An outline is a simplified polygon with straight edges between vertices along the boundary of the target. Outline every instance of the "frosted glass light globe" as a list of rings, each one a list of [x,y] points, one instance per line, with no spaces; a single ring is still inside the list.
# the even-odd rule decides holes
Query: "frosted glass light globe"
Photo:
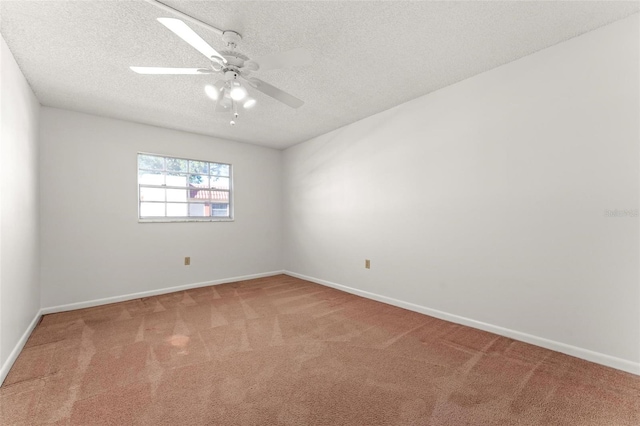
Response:
[[[238,83],[233,85],[230,91],[230,97],[235,101],[239,101],[243,99],[247,96],[247,90]]]

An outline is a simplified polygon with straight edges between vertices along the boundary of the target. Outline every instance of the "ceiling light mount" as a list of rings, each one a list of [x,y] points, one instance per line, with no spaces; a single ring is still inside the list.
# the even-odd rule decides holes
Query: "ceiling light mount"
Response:
[[[236,48],[238,44],[242,39],[241,35],[235,31],[227,30],[222,33],[222,38],[223,40],[229,48],[234,49]]]

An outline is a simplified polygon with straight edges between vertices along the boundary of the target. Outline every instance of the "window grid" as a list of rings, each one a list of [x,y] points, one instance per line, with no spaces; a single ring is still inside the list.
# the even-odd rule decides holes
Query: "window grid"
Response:
[[[168,222],[173,221],[209,221],[232,220],[232,168],[231,164],[184,158],[164,156],[156,154],[138,153],[138,216],[140,221]],[[162,209],[155,210],[152,214],[143,214],[144,207],[153,205],[163,205]],[[147,200],[143,194],[145,189],[155,190],[156,194]],[[179,215],[169,209],[185,209]],[[184,191],[184,196],[179,196],[179,191]],[[142,182],[148,178],[153,182]],[[171,197],[168,191],[174,191]],[[220,207],[226,205],[226,211]]]

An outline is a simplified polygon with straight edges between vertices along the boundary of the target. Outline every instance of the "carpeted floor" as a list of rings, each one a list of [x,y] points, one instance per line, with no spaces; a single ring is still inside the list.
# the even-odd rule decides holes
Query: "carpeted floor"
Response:
[[[46,315],[36,328],[0,390],[0,424],[145,425],[515,425],[640,425],[640,377],[519,342],[380,303],[288,276],[279,276],[197,289],[82,310]]]

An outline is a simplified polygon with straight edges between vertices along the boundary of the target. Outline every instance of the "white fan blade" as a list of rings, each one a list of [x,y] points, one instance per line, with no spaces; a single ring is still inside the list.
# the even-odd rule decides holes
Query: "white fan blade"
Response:
[[[305,66],[310,65],[313,61],[313,54],[304,48],[297,48],[292,50],[268,55],[262,57],[254,60],[259,66],[259,69],[263,71],[268,70],[275,69],[298,66]]]
[[[301,107],[305,102],[259,79],[255,78],[251,78],[246,80],[253,85],[255,89],[293,108],[297,108]]]
[[[131,66],[130,69],[135,72],[141,74],[171,75],[184,75],[211,74],[215,72],[209,69],[203,68],[177,68],[155,67],[141,67]]]
[[[161,23],[209,59],[216,57],[222,59],[226,64],[226,61],[220,53],[219,53],[213,48],[188,26],[181,20],[173,18],[157,18],[160,23]]]

